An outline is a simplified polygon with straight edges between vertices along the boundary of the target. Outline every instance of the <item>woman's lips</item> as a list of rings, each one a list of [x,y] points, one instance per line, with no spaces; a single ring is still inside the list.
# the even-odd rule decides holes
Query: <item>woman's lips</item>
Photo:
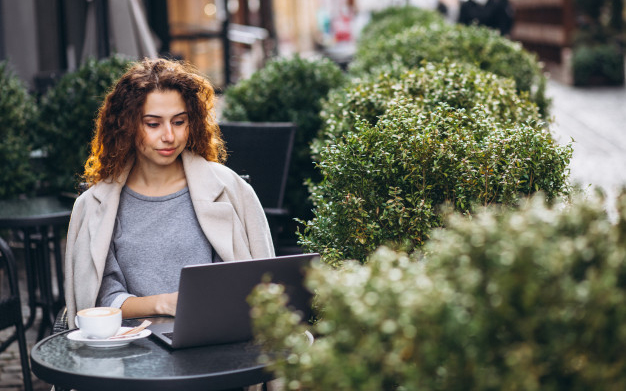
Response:
[[[158,149],[157,151],[160,155],[165,156],[170,156],[176,152],[176,148],[172,148],[168,149]]]

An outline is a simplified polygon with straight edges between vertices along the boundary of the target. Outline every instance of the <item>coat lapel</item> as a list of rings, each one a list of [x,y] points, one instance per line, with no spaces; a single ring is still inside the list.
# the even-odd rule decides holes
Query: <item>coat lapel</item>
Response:
[[[92,259],[97,273],[98,281],[102,280],[105,265],[117,215],[121,190],[125,183],[130,171],[131,166],[130,164],[117,181],[103,181],[94,186],[92,196],[100,203],[93,216],[89,220],[88,226],[90,238],[90,250]]]
[[[186,151],[182,153],[184,169],[192,202],[201,228],[217,254],[225,261],[236,260],[233,237],[233,222],[237,219],[233,216],[234,210],[228,202],[217,202],[224,191],[225,185],[217,176],[203,158]]]
[[[233,239],[234,233],[233,222],[237,220],[232,207],[228,202],[218,202],[223,193],[225,186],[204,159],[185,150],[182,155],[184,168],[192,203],[202,230],[213,247],[222,260],[229,261],[248,256],[241,254],[237,254]],[[103,181],[94,186],[92,190],[92,196],[100,203],[94,214],[89,220],[88,225],[90,240],[90,250],[99,281],[101,281],[114,229],[118,209],[121,190],[126,182],[131,166],[130,164],[123,174],[115,181]]]

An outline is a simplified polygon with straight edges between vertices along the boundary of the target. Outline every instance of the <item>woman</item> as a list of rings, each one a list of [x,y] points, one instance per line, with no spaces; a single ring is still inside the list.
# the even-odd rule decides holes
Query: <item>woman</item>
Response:
[[[68,321],[73,328],[76,310],[96,306],[115,306],[121,308],[124,318],[163,314],[175,315],[178,281],[181,267],[189,264],[271,257],[274,253],[268,224],[259,201],[251,187],[234,172],[221,164],[225,156],[224,146],[214,115],[214,91],[209,82],[187,65],[162,59],[141,61],[129,69],[107,96],[98,114],[95,134],[91,144],[91,154],[86,163],[84,177],[90,188],[79,197],[74,206],[68,232],[65,266],[65,284]]]

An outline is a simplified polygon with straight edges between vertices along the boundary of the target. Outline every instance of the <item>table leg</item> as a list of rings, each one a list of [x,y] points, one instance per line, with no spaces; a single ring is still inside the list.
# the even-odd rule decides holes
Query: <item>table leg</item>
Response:
[[[39,263],[41,279],[40,282],[40,296],[42,307],[42,317],[37,340],[41,340],[44,336],[47,330],[51,328],[54,323],[54,299],[52,289],[52,280],[48,234],[48,227],[40,227],[40,232],[41,238],[39,252]]]
[[[45,226],[39,227],[40,238],[39,247],[39,257],[41,274],[40,295],[42,310],[42,320],[39,331],[38,340],[42,339],[47,331],[51,331],[55,321],[55,317],[58,311],[64,302],[62,283],[63,278],[62,273],[62,264],[58,228]],[[52,262],[51,253],[54,258],[55,270],[57,274],[56,282],[58,287],[59,295],[58,299],[54,296],[53,287],[55,282],[52,276]],[[52,250],[49,245],[53,246]]]
[[[36,271],[37,269],[32,260],[31,237],[31,230],[28,229],[23,230],[24,256],[25,267],[27,278],[28,300],[30,312],[28,319],[24,327],[27,329],[33,325],[35,320],[37,308],[37,296],[36,292],[37,288],[36,277]]]

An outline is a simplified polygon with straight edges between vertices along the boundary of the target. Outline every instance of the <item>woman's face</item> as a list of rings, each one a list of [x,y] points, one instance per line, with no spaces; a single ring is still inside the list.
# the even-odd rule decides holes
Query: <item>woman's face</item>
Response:
[[[175,162],[177,158],[185,148],[189,133],[189,121],[185,102],[178,91],[169,90],[165,91],[154,91],[148,94],[144,105],[140,132],[138,132],[136,140],[137,158],[139,164],[157,167],[167,166]]]

